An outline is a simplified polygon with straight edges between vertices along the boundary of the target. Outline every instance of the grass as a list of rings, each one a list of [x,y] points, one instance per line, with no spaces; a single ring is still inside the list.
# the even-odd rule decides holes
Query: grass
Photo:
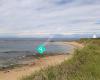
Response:
[[[36,72],[34,75],[34,73],[29,76],[24,77],[20,80],[100,80],[100,39],[81,39],[81,40],[77,42],[86,44],[86,46],[84,48],[75,50],[75,54],[74,54],[73,58],[67,61],[64,61],[62,64],[51,67],[48,67],[48,68],[44,70],[45,69],[38,71],[40,72]]]

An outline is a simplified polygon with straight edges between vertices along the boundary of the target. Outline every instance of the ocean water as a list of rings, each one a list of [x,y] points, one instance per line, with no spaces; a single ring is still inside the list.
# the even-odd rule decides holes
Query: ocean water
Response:
[[[43,44],[49,40],[47,39],[0,39],[0,64],[1,64],[12,61],[17,60],[21,57],[28,55],[34,55],[39,53],[36,51],[36,47],[41,44]],[[46,52],[47,54],[56,53],[56,54],[59,53],[66,53],[66,54],[70,52],[73,48],[73,46],[69,45],[60,45],[59,43],[49,42],[50,43],[45,46],[46,48]]]

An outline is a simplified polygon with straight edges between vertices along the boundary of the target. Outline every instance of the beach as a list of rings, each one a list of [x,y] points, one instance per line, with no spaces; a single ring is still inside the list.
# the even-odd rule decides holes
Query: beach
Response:
[[[36,72],[34,71],[39,71],[39,70],[47,68],[49,66],[54,66],[61,63],[65,60],[67,60],[71,58],[73,54],[74,49],[68,54],[63,54],[51,56],[48,56],[37,59],[35,59],[35,63],[29,63],[29,64],[22,67],[17,67],[13,69],[2,71],[0,71],[0,80],[20,80],[20,78],[23,78],[21,77],[26,76],[31,75],[29,74]],[[69,45],[67,44],[77,47],[82,47],[84,46],[76,42],[60,42],[60,44],[65,45]]]

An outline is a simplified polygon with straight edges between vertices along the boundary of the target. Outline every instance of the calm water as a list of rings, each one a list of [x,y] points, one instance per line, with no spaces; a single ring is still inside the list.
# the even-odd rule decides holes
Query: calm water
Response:
[[[37,53],[36,48],[39,44],[42,44],[46,42],[48,40],[42,40],[28,39],[0,39],[0,64],[8,61],[12,61],[13,59],[13,62],[15,58],[16,59],[22,56],[29,55],[33,55],[34,54],[35,55]],[[64,45],[60,45],[59,43],[54,43],[50,42],[50,43],[46,45],[46,53],[50,54],[51,53],[68,53],[74,48],[70,45],[66,45],[68,46]]]

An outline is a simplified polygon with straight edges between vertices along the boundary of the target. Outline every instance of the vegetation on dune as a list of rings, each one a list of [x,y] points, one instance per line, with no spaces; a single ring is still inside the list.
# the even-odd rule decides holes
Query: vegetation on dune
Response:
[[[27,76],[21,79],[22,80],[100,80],[100,39],[81,39],[81,40],[77,42],[81,43],[85,43],[87,45],[84,48],[75,50],[75,54],[74,54],[73,58],[69,59],[71,60],[66,61],[65,60],[62,64],[51,67],[46,68],[48,69],[42,70],[40,71],[35,73],[34,75],[34,73],[29,76]]]

